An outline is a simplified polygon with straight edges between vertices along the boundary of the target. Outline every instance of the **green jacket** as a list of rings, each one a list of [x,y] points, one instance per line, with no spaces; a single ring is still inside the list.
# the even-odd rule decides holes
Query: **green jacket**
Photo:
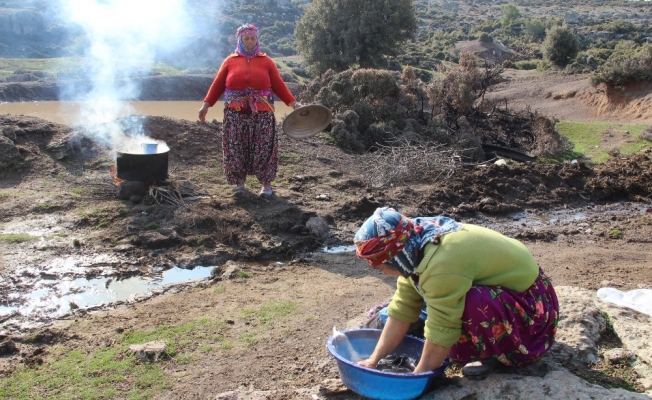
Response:
[[[525,245],[518,241],[486,228],[465,223],[460,230],[442,236],[439,246],[431,243],[425,245],[423,258],[415,271],[418,278],[418,288],[410,278],[398,277],[396,292],[388,309],[388,315],[401,321],[414,322],[418,319],[424,300],[427,306],[427,317],[424,333],[425,338],[438,345],[449,347],[456,343],[461,335],[462,317],[465,304],[466,294],[473,285],[494,286],[501,286],[520,292],[527,290],[534,282],[539,274],[539,268],[534,258]]]

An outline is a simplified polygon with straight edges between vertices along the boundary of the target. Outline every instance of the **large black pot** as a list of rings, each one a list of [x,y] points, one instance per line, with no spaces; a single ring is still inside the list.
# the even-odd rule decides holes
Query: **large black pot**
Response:
[[[168,178],[168,150],[152,154],[138,154],[122,152],[117,152],[116,166],[117,170],[117,177],[127,181],[135,181],[148,182],[163,181]]]

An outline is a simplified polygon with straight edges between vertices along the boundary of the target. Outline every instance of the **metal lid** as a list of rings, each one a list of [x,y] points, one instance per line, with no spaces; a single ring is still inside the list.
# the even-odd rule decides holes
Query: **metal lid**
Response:
[[[298,139],[312,137],[325,129],[331,123],[332,117],[331,111],[325,106],[318,104],[312,104],[298,108],[285,117],[282,125],[284,133],[293,138]]]

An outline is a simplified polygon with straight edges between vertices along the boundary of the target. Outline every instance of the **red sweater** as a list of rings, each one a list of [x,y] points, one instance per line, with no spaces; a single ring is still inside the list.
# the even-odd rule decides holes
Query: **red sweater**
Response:
[[[222,64],[204,100],[212,106],[216,103],[225,91],[226,88],[237,90],[242,90],[248,88],[259,90],[271,88],[274,93],[287,105],[289,105],[296,100],[283,81],[275,64],[264,52],[248,60],[246,57],[234,53],[226,58]],[[258,111],[266,111],[270,110],[268,106],[263,103],[257,102]]]

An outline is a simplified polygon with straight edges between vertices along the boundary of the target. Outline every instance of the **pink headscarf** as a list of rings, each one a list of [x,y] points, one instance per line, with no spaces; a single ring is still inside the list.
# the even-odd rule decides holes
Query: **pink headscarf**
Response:
[[[246,23],[239,27],[236,32],[237,44],[235,51],[237,54],[247,57],[252,57],[258,55],[260,51],[260,43],[257,39],[256,47],[250,52],[247,52],[242,42],[242,37],[246,35],[255,35],[258,39],[258,28],[253,24]]]

